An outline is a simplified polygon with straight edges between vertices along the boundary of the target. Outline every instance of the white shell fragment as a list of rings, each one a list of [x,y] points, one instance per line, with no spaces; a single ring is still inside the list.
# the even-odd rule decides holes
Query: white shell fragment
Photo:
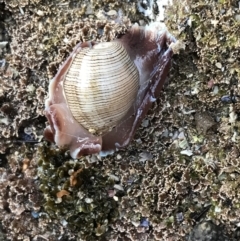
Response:
[[[114,188],[120,191],[124,191],[124,189],[121,185],[117,184],[116,185],[115,183]]]
[[[110,130],[124,117],[136,98],[139,86],[139,74],[137,69],[133,62],[132,62],[123,46],[117,42],[109,42],[105,43],[99,43],[89,48],[84,48],[79,52],[76,55],[65,77],[64,84],[64,91],[67,103],[75,119],[85,128],[93,133],[102,133]]]

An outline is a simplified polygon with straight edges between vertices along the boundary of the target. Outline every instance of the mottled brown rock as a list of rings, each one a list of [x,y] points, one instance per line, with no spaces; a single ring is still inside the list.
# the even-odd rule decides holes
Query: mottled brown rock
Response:
[[[208,112],[197,112],[195,115],[195,117],[196,127],[198,131],[204,133],[202,134],[206,134],[208,130],[212,128],[212,127],[217,124],[216,123],[214,119],[212,117]]]

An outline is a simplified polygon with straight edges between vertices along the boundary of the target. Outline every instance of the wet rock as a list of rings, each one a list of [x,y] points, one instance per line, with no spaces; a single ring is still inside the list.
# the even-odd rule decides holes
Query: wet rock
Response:
[[[195,226],[189,235],[187,241],[228,241],[229,239],[225,236],[221,227],[216,225],[211,221],[203,221]]]

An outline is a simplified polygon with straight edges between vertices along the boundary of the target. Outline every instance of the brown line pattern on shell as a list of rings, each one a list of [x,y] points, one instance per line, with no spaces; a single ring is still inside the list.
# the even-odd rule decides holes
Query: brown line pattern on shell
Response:
[[[126,51],[120,43],[112,42],[110,43],[101,43],[95,47],[85,49],[76,55],[72,63],[72,65],[65,77],[64,86],[65,93],[69,107],[75,119],[87,129],[93,129],[100,132],[113,128],[126,113],[132,104],[137,94],[139,83],[139,78],[137,69],[130,59]]]

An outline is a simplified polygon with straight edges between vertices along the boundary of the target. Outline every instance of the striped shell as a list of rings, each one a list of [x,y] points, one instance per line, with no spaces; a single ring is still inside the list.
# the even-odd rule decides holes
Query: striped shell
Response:
[[[77,122],[89,131],[100,134],[110,130],[117,125],[126,114],[134,102],[136,98],[139,86],[139,73],[134,63],[132,62],[125,49],[119,42],[106,42],[104,43],[99,43],[89,48],[84,48],[76,54],[68,71],[65,76],[63,87],[68,106]]]

